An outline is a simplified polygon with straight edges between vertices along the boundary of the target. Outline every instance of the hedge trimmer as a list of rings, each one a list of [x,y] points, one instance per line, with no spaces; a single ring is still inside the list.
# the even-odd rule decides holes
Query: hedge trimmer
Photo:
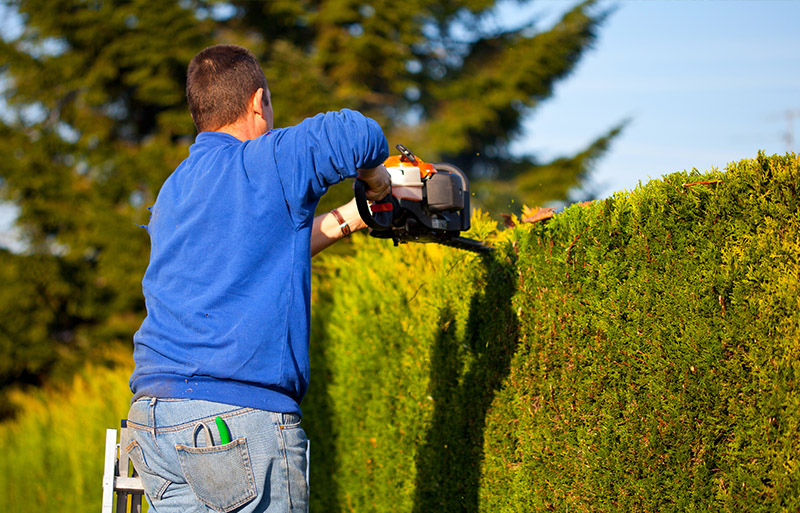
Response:
[[[470,228],[469,182],[465,173],[452,164],[442,163],[433,164],[425,163],[402,145],[397,145],[400,155],[389,157],[384,163],[391,177],[392,192],[384,198],[370,204],[366,199],[367,184],[357,179],[354,186],[356,202],[360,216],[370,229],[370,235],[377,238],[391,238],[395,244],[411,242],[436,243],[479,253],[489,252],[494,249],[478,241],[462,237],[460,233]]]

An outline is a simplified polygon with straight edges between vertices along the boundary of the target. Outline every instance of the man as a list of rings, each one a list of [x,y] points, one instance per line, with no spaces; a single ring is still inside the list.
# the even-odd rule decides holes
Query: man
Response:
[[[187,100],[199,133],[188,157],[162,185],[147,229],[151,238],[151,258],[143,282],[148,315],[134,338],[136,367],[130,382],[134,396],[127,423],[134,440],[126,448],[142,479],[152,511],[163,513],[222,511],[253,512],[307,511],[306,454],[307,441],[300,424],[300,403],[308,387],[310,257],[353,230],[364,228],[353,202],[314,219],[316,205],[329,186],[355,175],[369,184],[368,199],[380,199],[390,191],[389,175],[381,164],[388,155],[388,145],[378,123],[353,111],[320,114],[293,127],[273,130],[273,110],[266,79],[253,54],[241,47],[220,44],[200,52],[190,63],[187,75]]]

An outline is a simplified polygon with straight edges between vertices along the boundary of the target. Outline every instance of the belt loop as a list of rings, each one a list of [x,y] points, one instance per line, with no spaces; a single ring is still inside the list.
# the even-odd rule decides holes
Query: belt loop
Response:
[[[157,425],[156,427],[155,409],[157,402],[157,397],[151,397],[149,407],[149,415],[150,417],[149,422],[150,434],[152,438],[155,448],[160,451],[156,434]]]
[[[154,432],[156,427],[155,418],[155,407],[157,402],[157,398],[155,397],[151,397],[149,406],[150,422],[150,426]]]

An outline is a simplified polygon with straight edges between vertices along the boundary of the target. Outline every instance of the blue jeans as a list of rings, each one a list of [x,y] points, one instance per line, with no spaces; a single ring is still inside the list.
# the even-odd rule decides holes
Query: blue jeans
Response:
[[[307,459],[306,453],[308,442],[298,415],[278,413],[199,400],[179,399],[158,399],[149,397],[136,400],[130,408],[127,424],[133,441],[125,448],[142,480],[151,510],[156,513],[199,513],[218,512],[259,513],[308,512]],[[215,419],[219,415],[227,426],[232,442],[222,445]]]

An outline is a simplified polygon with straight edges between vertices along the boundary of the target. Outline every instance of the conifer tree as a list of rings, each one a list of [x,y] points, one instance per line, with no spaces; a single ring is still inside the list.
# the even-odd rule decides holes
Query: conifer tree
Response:
[[[508,145],[521,134],[523,120],[543,101],[551,97],[555,83],[568,75],[595,39],[600,25],[609,13],[598,9],[595,0],[584,1],[569,10],[551,27],[542,29],[529,20],[510,27],[495,20],[496,0],[441,1],[417,0],[401,3],[381,1],[367,3],[351,0],[254,2],[233,0],[233,14],[225,23],[234,31],[257,43],[258,56],[265,62],[281,121],[291,122],[325,108],[352,107],[381,120],[392,146],[399,141],[427,160],[456,163],[470,175],[482,207],[507,209],[511,198],[534,204],[566,199],[568,191],[578,185],[622,128],[624,121],[575,154],[550,162],[540,162],[535,155],[511,156]]]
[[[552,26],[543,29],[530,22],[508,28],[493,22],[496,0],[409,0],[404,2],[339,0],[272,0],[267,2],[196,0],[154,3],[142,0],[3,0],[3,10],[20,16],[20,31],[0,40],[0,87],[4,101],[0,123],[0,200],[15,204],[20,212],[16,221],[27,249],[19,255],[0,249],[0,272],[5,282],[0,295],[0,388],[16,381],[36,382],[92,349],[117,340],[129,342],[144,313],[140,282],[148,259],[149,241],[141,227],[162,182],[186,154],[195,134],[184,100],[185,68],[194,53],[213,43],[237,43],[252,49],[265,68],[275,106],[275,126],[289,125],[318,112],[346,107],[360,110],[382,122],[391,145],[402,142],[428,161],[445,160],[463,167],[471,176],[486,205],[507,204],[491,198],[511,198],[535,203],[566,198],[621,127],[615,127],[575,155],[542,165],[534,156],[510,156],[509,143],[521,133],[524,118],[553,93],[554,83],[568,75],[593,41],[606,14],[591,0],[576,5]]]
[[[141,279],[149,254],[148,234],[137,225],[147,224],[147,209],[164,179],[181,159],[194,132],[183,101],[185,66],[197,50],[212,42],[213,20],[198,20],[195,12],[168,1],[154,10],[150,2],[56,1],[33,0],[7,3],[5,11],[18,11],[24,24],[18,37],[0,42],[3,95],[6,105],[0,125],[0,198],[19,206],[18,224],[27,249],[21,254],[0,251],[0,271],[8,280],[0,291],[0,388],[13,382],[40,383],[46,376],[67,371],[91,350],[120,340],[129,343],[143,313]]]

